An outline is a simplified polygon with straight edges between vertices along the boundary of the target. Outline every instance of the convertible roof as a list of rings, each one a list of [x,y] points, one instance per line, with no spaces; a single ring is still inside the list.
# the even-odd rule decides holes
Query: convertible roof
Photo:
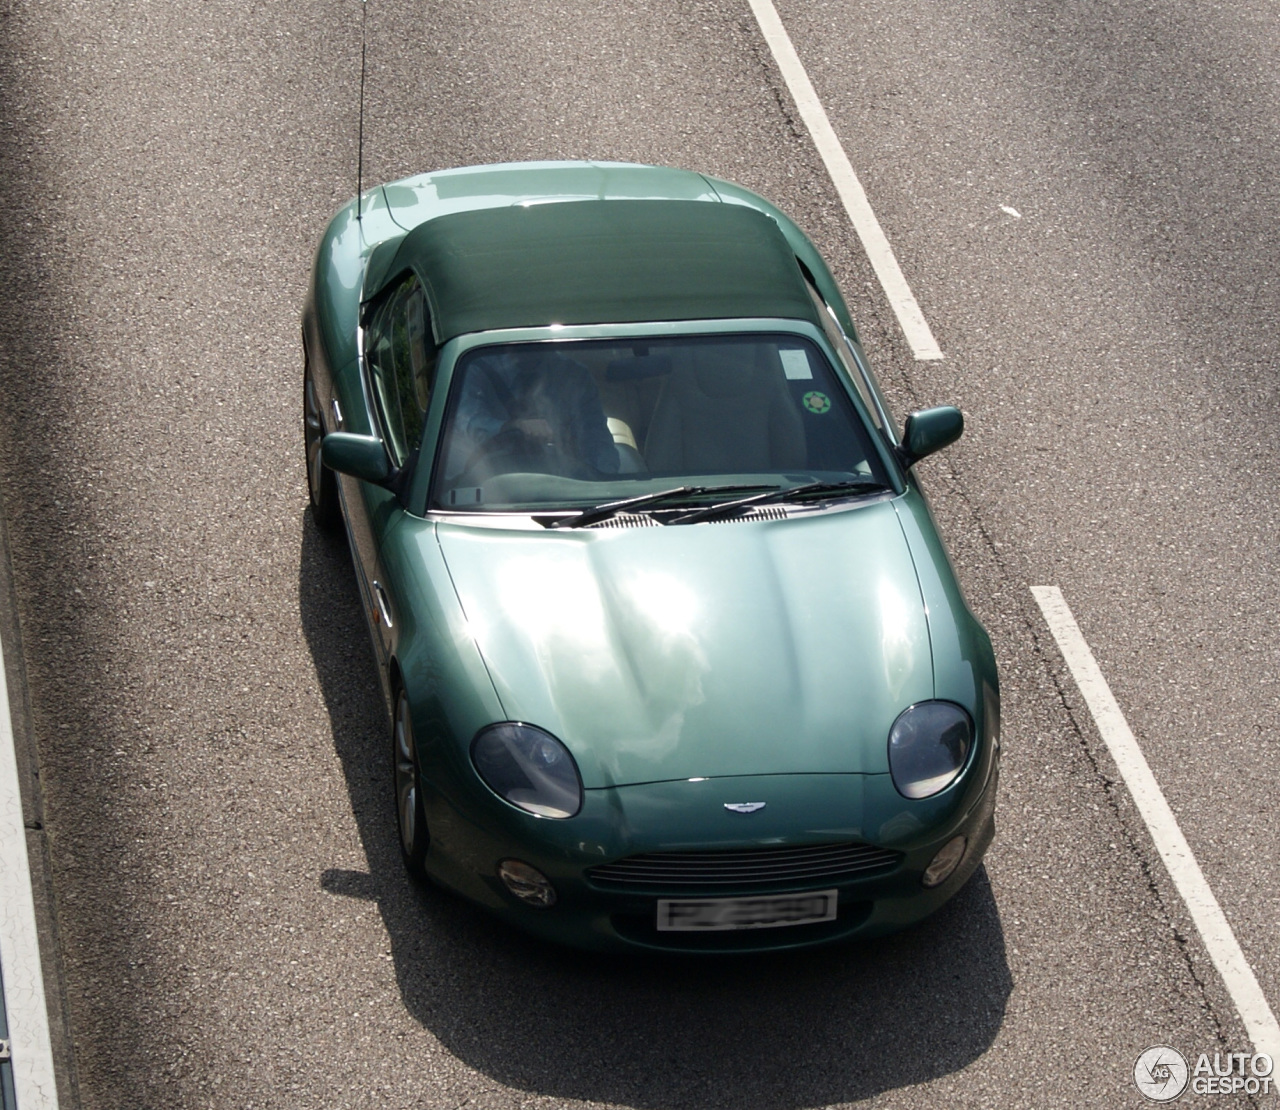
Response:
[[[636,200],[586,200],[489,208],[445,215],[422,224],[404,237],[386,277],[412,267],[427,283],[438,343],[465,333],[527,326],[760,317],[797,318],[819,323],[794,254],[777,225],[765,215],[743,206],[700,201]]]

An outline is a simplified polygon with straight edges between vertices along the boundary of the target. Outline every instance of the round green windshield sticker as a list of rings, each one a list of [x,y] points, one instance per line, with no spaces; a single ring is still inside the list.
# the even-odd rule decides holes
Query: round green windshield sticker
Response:
[[[831,402],[827,394],[817,391],[811,391],[804,394],[803,399],[804,406],[811,412],[817,414],[824,414],[831,409]]]

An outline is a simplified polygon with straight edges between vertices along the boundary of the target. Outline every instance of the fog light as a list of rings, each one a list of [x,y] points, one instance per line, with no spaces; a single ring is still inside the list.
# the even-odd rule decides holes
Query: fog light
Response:
[[[497,870],[498,875],[510,892],[516,897],[529,904],[539,908],[549,908],[556,903],[556,892],[548,879],[539,871],[530,865],[514,859],[500,861]]]
[[[943,846],[924,873],[922,879],[923,887],[930,888],[938,886],[952,874],[964,856],[967,843],[965,836],[956,836]]]

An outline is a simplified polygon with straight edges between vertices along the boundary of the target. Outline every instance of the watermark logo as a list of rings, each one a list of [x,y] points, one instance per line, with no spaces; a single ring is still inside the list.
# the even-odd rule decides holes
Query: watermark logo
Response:
[[[1273,1060],[1267,1053],[1231,1053],[1215,1052],[1211,1058],[1206,1052],[1200,1054],[1194,1067],[1191,1083],[1192,1091],[1201,1094],[1269,1094],[1272,1087]]]
[[[1134,1070],[1134,1081],[1140,1093],[1150,1100],[1160,1102],[1170,1101],[1180,1096],[1187,1087],[1190,1076],[1190,1071],[1186,1059],[1176,1050],[1168,1046],[1159,1045],[1148,1049],[1137,1060]]]
[[[1159,1102],[1171,1101],[1179,1097],[1189,1086],[1195,1094],[1254,1095],[1271,1093],[1272,1087],[1273,1059],[1266,1053],[1225,1052],[1199,1053],[1193,1068],[1181,1053],[1169,1046],[1159,1045],[1146,1050],[1137,1060],[1134,1070],[1134,1081],[1139,1091],[1148,1099]]]

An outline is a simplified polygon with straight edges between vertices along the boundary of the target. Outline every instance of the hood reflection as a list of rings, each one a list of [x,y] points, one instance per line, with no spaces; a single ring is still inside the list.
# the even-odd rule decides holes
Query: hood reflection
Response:
[[[884,773],[888,729],[906,704],[933,696],[929,637],[914,568],[893,508],[888,504],[801,520],[721,523],[621,531],[533,532],[441,524],[436,535],[505,714],[555,733],[575,754],[587,788],[726,775],[806,773]]]
[[[677,746],[688,709],[705,701],[702,678],[708,663],[694,632],[699,614],[698,598],[684,582],[665,572],[641,569],[629,574],[611,575],[592,566],[591,549],[569,544],[559,560],[514,561],[500,566],[496,589],[506,618],[499,623],[523,629],[546,683],[564,737],[586,732],[625,751],[643,751],[650,756],[666,754]]]

